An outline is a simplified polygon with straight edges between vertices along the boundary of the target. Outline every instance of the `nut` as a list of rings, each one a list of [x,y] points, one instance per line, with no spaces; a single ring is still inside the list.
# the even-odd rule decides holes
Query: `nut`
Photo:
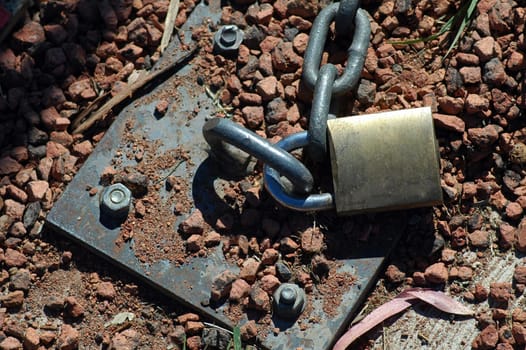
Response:
[[[288,320],[297,318],[303,311],[305,307],[305,292],[298,285],[290,283],[282,283],[277,289],[274,293],[273,297],[274,301],[274,312],[280,317]]]
[[[130,208],[132,197],[132,193],[127,187],[120,183],[116,183],[105,188],[101,195],[101,201],[100,205],[101,211],[106,214],[111,216],[115,218],[121,218],[127,216]]]
[[[227,53],[237,51],[243,40],[243,32],[235,25],[226,25],[218,30],[214,36],[214,48],[216,52],[221,53]]]

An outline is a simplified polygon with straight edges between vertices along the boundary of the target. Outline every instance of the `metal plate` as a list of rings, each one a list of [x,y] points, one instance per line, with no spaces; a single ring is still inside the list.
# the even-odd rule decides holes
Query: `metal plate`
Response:
[[[236,273],[239,269],[225,260],[221,247],[211,250],[205,258],[196,257],[181,265],[162,260],[149,264],[141,262],[136,256],[133,249],[133,241],[116,246],[120,231],[119,225],[111,228],[101,223],[98,196],[90,196],[86,188],[94,186],[101,190],[100,177],[104,170],[114,159],[116,150],[123,145],[127,121],[134,120],[132,132],[140,133],[149,142],[160,141],[159,154],[182,145],[189,153],[191,161],[177,169],[176,175],[186,177],[191,184],[188,193],[193,202],[193,207],[201,210],[205,217],[218,211],[222,204],[216,189],[223,172],[209,159],[201,129],[205,121],[215,109],[202,86],[197,85],[195,77],[190,78],[191,67],[187,66],[148,94],[136,100],[120,113],[94,151],[64,192],[47,217],[47,224],[51,229],[64,234],[116,265],[144,280],[155,288],[217,323],[230,328],[234,326],[226,314],[226,303],[215,308],[207,307],[213,278],[227,269]],[[280,333],[270,333],[261,339],[261,345],[268,349],[329,349],[336,336],[342,332],[374,283],[376,276],[389,252],[406,226],[403,214],[382,214],[376,216],[374,224],[378,233],[366,242],[351,239],[345,245],[337,244],[327,254],[329,259],[337,259],[341,264],[340,271],[352,274],[356,281],[349,285],[339,305],[335,305],[336,315],[328,317],[323,310],[324,296],[316,289],[308,295],[309,314],[302,315],[301,322],[290,323],[274,318],[269,329],[280,328]],[[189,26],[201,24],[205,17],[218,21],[218,13],[211,14],[206,6],[200,4],[186,22],[186,39],[191,38]],[[172,106],[167,115],[159,119],[155,117],[154,110],[160,96],[166,97],[164,90],[168,88],[177,90],[169,99]],[[184,53],[178,52],[179,44],[176,40],[168,49],[176,53],[160,60],[176,60]],[[186,216],[174,217],[174,230]],[[134,159],[124,159],[125,163],[133,164]],[[159,218],[161,225],[167,218]]]

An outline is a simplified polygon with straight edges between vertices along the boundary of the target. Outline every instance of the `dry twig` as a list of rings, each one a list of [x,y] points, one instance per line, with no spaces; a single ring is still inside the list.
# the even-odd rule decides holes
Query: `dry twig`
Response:
[[[175,23],[179,10],[180,0],[171,0],[169,6],[166,17],[164,25],[164,31],[162,36],[161,43],[159,49],[161,54],[165,50],[169,43],[172,35]]]
[[[98,98],[89,105],[76,119],[72,126],[73,128],[73,134],[85,132],[87,130],[98,121],[101,120],[117,106],[131,98],[143,87],[157,78],[174,71],[182,64],[184,63],[198,51],[198,47],[196,46],[179,59],[155,71],[145,71],[140,74],[138,79],[114,96],[100,107],[96,112],[92,114],[91,113],[107,95],[107,93]],[[84,121],[82,120],[86,117],[91,114],[91,115]]]

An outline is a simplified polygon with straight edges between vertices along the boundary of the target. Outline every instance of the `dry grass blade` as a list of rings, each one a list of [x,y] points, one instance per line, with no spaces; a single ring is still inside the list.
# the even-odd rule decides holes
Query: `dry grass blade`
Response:
[[[159,49],[160,53],[164,51],[168,45],[173,32],[174,27],[176,18],[179,11],[180,0],[171,0],[169,6],[164,25],[164,30],[161,41]]]
[[[443,34],[456,28],[454,37],[451,40],[451,34],[440,43],[440,45],[449,43],[448,48],[444,58],[446,58],[454,47],[455,47],[467,28],[471,22],[476,6],[479,0],[466,0],[457,12],[444,23],[438,32],[424,38],[411,39],[398,41],[387,41],[392,44],[403,45],[409,45],[424,42],[428,42],[436,39],[443,35]]]

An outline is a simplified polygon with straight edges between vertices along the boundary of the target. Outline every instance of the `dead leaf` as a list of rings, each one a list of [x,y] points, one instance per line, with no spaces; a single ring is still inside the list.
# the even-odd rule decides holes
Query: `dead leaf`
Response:
[[[442,292],[438,291],[428,290],[408,290],[407,293],[427,303],[444,312],[464,316],[469,316],[473,315],[473,311],[466,307],[464,305],[448,296]]]
[[[121,312],[114,316],[114,318],[109,322],[104,325],[106,327],[124,324],[126,322],[131,321],[135,318],[135,314],[130,312]]]
[[[364,334],[387,319],[409,308],[415,301],[420,300],[425,302],[433,306],[442,311],[453,314],[465,316],[473,315],[473,311],[463,305],[445,294],[443,292],[419,288],[411,288],[405,290],[392,300],[380,306],[356,324],[351,327],[338,341],[332,350],[344,350],[357,339]]]

